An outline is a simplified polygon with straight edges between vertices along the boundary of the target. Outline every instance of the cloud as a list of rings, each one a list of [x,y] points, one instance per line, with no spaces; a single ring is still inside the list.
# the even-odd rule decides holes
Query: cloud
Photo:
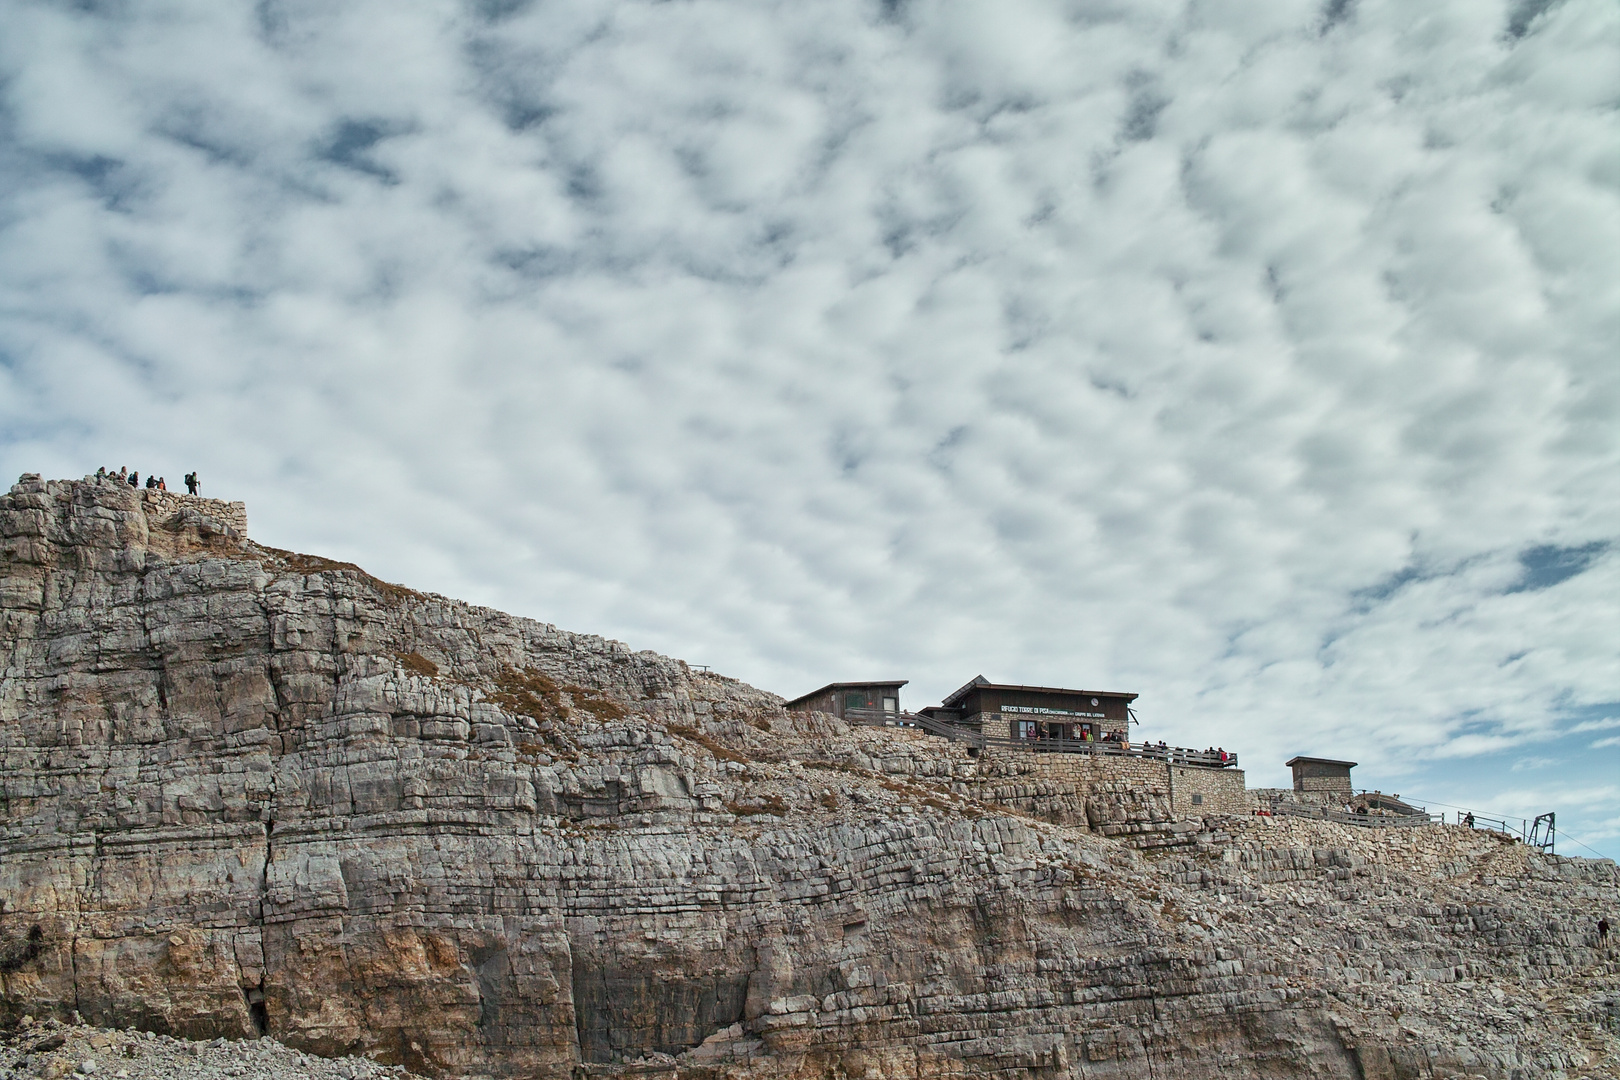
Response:
[[[200,468],[208,491],[248,499],[257,536],[358,561],[376,573],[702,661],[790,695],[839,677],[910,677],[907,705],[928,704],[969,676],[1135,690],[1151,735],[1240,746],[1257,782],[1279,782],[1293,752],[1356,756],[1370,777],[1441,776],[1472,755],[1528,753],[1613,696],[1620,583],[1620,373],[1611,356],[1617,333],[1619,14],[1607,3],[1247,4],[1008,2],[987,15],[950,3],[771,5],[578,1],[83,6],[0,0],[0,465],[67,476],[123,464],[173,475]]]

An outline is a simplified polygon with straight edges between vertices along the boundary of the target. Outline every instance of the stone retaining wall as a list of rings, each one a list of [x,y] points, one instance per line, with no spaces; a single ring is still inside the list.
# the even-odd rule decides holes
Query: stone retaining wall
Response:
[[[848,728],[825,715],[820,721],[848,732],[849,744],[835,737],[824,743],[843,764],[926,783],[946,784],[954,794],[999,805],[1057,824],[1086,825],[1105,835],[1118,836],[1139,847],[1191,842],[1205,816],[1245,815],[1269,805],[1269,798],[1255,803],[1246,792],[1244,771],[1176,765],[1145,757],[1040,752],[993,745],[972,758],[965,743],[952,741],[910,728]]]
[[[1290,788],[1260,788],[1246,790],[1244,797],[1244,812],[1269,809],[1274,801],[1309,807],[1326,807],[1337,810],[1346,804],[1348,797],[1342,791],[1303,791]]]
[[[1209,815],[1248,814],[1242,770],[1221,770],[1169,764],[1149,758],[1062,753],[1051,754],[990,747],[980,755],[973,778],[956,785],[958,791],[1060,824],[1085,823],[1103,835],[1119,836],[1139,847],[1181,843],[1183,834],[1197,831],[1176,829],[1176,823]]]
[[[1218,769],[1183,766],[1169,766],[1173,810],[1180,815],[1203,816],[1208,814],[1241,815],[1249,812],[1244,771],[1233,768]]]

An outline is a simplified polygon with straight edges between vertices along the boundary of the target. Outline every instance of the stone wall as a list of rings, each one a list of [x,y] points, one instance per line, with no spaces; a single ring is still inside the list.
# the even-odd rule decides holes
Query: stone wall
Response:
[[[992,746],[974,757],[963,742],[952,741],[915,729],[850,727],[828,714],[810,714],[821,724],[823,754],[840,765],[932,784],[957,795],[1008,808],[1055,824],[1081,825],[1141,848],[1191,844],[1199,831],[1198,819],[1210,816],[1247,814],[1265,805],[1251,802],[1245,791],[1244,773],[1237,769],[1220,770],[1178,765],[1143,757],[1039,752]]]
[[[1140,848],[1191,843],[1199,828],[1189,819],[1250,812],[1241,769],[1222,770],[1176,765],[1144,757],[1032,752],[992,746],[979,755],[975,769],[959,778],[954,789],[1060,824],[1085,824],[1104,835],[1119,837]]]
[[[167,522],[190,511],[214,518],[222,522],[243,538],[249,534],[245,503],[241,501],[226,501],[176,492],[151,489],[139,489],[144,511],[149,520]]]
[[[1247,814],[1250,809],[1246,793],[1244,771],[1234,768],[1218,769],[1173,765],[1168,767],[1173,798],[1172,809],[1179,815],[1200,817],[1212,814]]]
[[[1331,809],[1341,809],[1348,800],[1348,796],[1338,791],[1303,791],[1291,788],[1260,788],[1245,790],[1245,804],[1248,811],[1269,809],[1275,801],[1310,807],[1327,807]]]
[[[1292,759],[1293,785],[1295,790],[1307,792],[1337,792],[1348,798],[1352,793],[1350,772],[1353,765],[1345,762],[1306,758]]]

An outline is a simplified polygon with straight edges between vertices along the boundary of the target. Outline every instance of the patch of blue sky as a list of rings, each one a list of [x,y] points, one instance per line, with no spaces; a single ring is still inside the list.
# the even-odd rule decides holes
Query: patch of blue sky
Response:
[[[1469,809],[1479,816],[1509,820],[1518,830],[1542,813],[1555,812],[1560,836],[1558,854],[1620,859],[1620,701],[1570,709],[1554,732],[1530,742],[1516,742],[1464,756],[1450,756],[1419,763],[1397,778],[1382,778],[1364,769],[1354,770],[1354,784],[1389,791],[1453,820]]]
[[[1521,579],[1505,591],[1509,593],[1532,591],[1549,588],[1584,572],[1609,549],[1610,543],[1604,539],[1574,546],[1540,545],[1521,552],[1518,558],[1522,569]]]

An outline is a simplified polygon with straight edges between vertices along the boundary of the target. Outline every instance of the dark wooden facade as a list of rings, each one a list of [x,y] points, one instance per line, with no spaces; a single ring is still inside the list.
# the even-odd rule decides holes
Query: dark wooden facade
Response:
[[[817,711],[831,714],[850,722],[863,723],[900,723],[899,691],[909,680],[889,681],[846,682],[832,683],[788,702],[786,706],[789,710],[806,712]]]
[[[979,675],[943,700],[941,707],[925,711],[940,719],[962,724],[989,734],[1003,734],[1011,738],[1101,740],[1121,737],[1128,730],[1130,704],[1137,694],[1011,684],[994,684]]]

